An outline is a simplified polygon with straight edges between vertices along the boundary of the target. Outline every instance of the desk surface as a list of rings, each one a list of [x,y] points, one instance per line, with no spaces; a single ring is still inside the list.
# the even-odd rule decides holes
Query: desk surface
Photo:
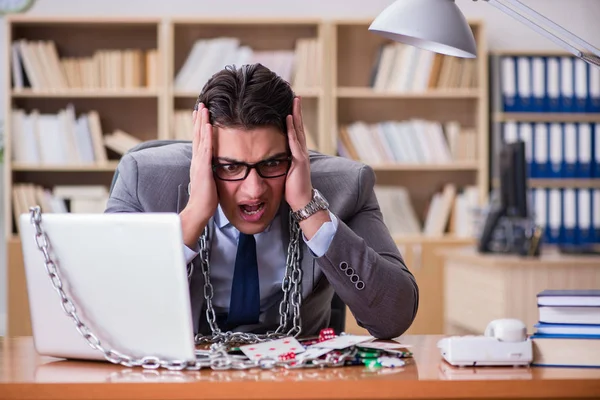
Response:
[[[436,344],[442,336],[407,336],[401,338],[401,342],[412,346],[414,360],[403,368],[382,368],[371,370],[364,366],[295,370],[254,370],[214,371],[209,369],[193,372],[152,371],[126,368],[103,362],[69,361],[37,356],[31,338],[0,339],[0,399],[107,399],[111,398],[144,399],[269,399],[285,397],[292,399],[377,399],[510,398],[600,398],[600,369],[527,368],[499,367],[453,368],[441,360]]]

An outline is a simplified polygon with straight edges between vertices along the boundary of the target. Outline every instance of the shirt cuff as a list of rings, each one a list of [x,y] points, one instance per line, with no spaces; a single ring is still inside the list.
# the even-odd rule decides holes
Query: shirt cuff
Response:
[[[196,243],[196,248],[192,250],[187,245],[183,244],[184,250],[184,257],[186,261],[186,265],[190,263],[199,253],[200,252],[200,248],[198,243]]]
[[[310,240],[307,240],[303,233],[303,239],[309,248],[315,256],[320,257],[324,255],[327,251],[332,241],[334,236],[337,231],[338,224],[338,220],[336,216],[329,210],[329,215],[331,220],[324,223]]]

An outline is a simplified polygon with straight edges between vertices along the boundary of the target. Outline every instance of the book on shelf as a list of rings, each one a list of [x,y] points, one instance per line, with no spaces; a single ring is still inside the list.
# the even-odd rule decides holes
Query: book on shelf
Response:
[[[545,290],[537,294],[539,321],[535,326],[536,330],[531,336],[533,347],[533,365],[541,366],[600,367],[600,290]]]
[[[435,89],[466,89],[477,88],[478,84],[477,77],[477,65],[475,59],[465,59],[437,54],[433,52],[404,44],[398,43],[386,43],[380,47],[371,72],[370,86],[376,91],[407,92],[422,92]]]
[[[430,200],[424,216],[419,216],[412,205],[408,189],[402,186],[393,186],[375,185],[375,192],[384,221],[391,235],[395,237],[406,236],[416,236],[441,237],[447,234],[460,238],[473,238],[475,234],[475,212],[478,206],[478,189],[474,186],[467,186],[459,190],[454,184],[448,183],[439,191],[435,192]]]
[[[553,56],[502,55],[498,58],[500,78],[501,104],[504,112],[544,112],[567,113],[595,113],[600,112],[600,69],[589,66],[586,62],[571,55]]]
[[[373,124],[369,124],[359,121],[340,127],[338,139],[338,154],[373,165],[382,164],[447,164],[457,161],[476,161],[478,156],[477,147],[477,135],[475,129],[461,126],[458,122],[452,121],[444,123],[417,119],[402,121],[385,121]]]
[[[200,93],[203,87],[210,77],[227,65],[234,65],[238,67],[246,64],[261,63],[279,75],[297,89],[305,88],[320,87],[322,83],[321,70],[322,62],[320,42],[317,38],[297,38],[294,50],[257,50],[242,44],[240,38],[230,37],[219,37],[208,39],[198,39],[193,45],[185,61],[175,76],[174,85],[176,91]]]
[[[154,88],[158,87],[159,62],[157,49],[126,49],[122,50],[108,49],[97,49],[90,57],[60,57],[54,42],[50,40],[33,40],[19,39],[12,42],[12,73],[13,89],[17,91],[27,88],[37,91],[57,91],[73,89],[121,89]]]
[[[121,156],[125,154],[134,147],[142,143],[142,141],[134,136],[122,130],[118,129],[113,132],[105,135],[104,136],[103,144],[109,149],[112,150]]]
[[[12,160],[17,163],[42,166],[47,165],[85,165],[102,164],[107,162],[107,157],[103,142],[100,118],[97,111],[93,110],[76,116],[74,105],[70,104],[55,114],[39,112],[35,109],[28,113],[21,109],[13,109],[11,113],[12,139]]]
[[[24,213],[29,213],[29,207],[39,206],[43,213],[103,213],[106,208],[109,195],[106,187],[98,185],[57,185],[52,188],[45,188],[40,185],[28,182],[26,183],[15,183],[12,188],[12,201],[14,220],[18,221],[20,215]],[[18,233],[18,224],[14,225]]]

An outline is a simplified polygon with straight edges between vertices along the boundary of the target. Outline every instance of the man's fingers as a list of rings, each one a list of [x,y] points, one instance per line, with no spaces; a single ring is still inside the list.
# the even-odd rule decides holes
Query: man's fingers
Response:
[[[199,103],[198,110],[193,111],[193,144],[192,142],[193,148],[193,153],[197,150],[200,142],[201,134],[201,122],[202,110],[204,107],[202,103]]]
[[[211,163],[212,155],[212,126],[210,123],[209,113],[207,107],[202,110],[202,121],[201,138],[200,147],[202,151],[203,157],[206,157],[205,161],[209,164]]]
[[[299,156],[300,144],[298,140],[297,133],[296,128],[295,130],[293,118],[290,114],[286,118],[287,131],[288,137],[288,141],[292,155],[295,159]]]
[[[306,141],[304,129],[303,124],[301,108],[301,103],[300,98],[296,97],[293,102],[293,123],[295,128],[299,143],[304,146],[306,145]]]

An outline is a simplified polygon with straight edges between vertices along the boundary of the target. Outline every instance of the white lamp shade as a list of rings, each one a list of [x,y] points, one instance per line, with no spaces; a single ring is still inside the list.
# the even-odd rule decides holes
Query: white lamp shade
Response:
[[[382,11],[370,25],[368,30],[392,40],[446,55],[468,58],[475,58],[477,53],[475,39],[466,19],[453,0],[397,0]]]

